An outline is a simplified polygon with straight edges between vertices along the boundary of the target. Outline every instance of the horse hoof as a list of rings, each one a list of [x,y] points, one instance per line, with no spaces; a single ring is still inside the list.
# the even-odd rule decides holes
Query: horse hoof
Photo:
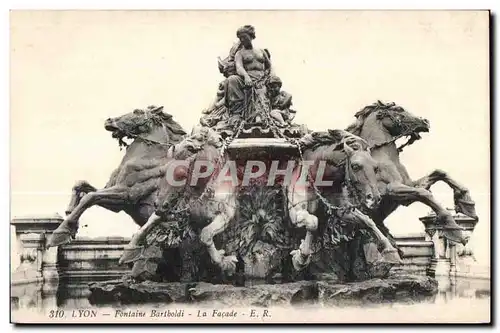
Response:
[[[67,231],[59,232],[55,231],[49,238],[46,245],[47,249],[51,248],[52,247],[56,247],[67,244],[71,242],[73,238],[71,232]]]
[[[447,213],[446,214],[438,215],[436,219],[436,224],[443,229],[452,230],[462,230],[463,228],[458,225],[452,215],[451,215]]]
[[[381,256],[382,254],[383,259],[382,259],[384,263],[400,265],[401,264],[403,264],[403,262],[397,250],[393,249],[394,250],[386,250],[382,251]]]
[[[475,204],[474,202],[470,200],[460,199],[456,199],[455,202],[455,211],[463,214],[472,218],[475,220],[479,219],[478,218],[475,208]]]
[[[299,250],[294,250],[290,252],[290,255],[292,255],[292,264],[296,271],[300,271],[307,267],[310,262],[311,258],[311,256],[304,257],[301,253],[301,251]]]
[[[119,264],[121,265],[127,263],[135,262],[141,258],[144,248],[143,246],[128,246],[124,248],[124,251],[122,255],[119,260]]]
[[[313,215],[309,215],[307,219],[306,220],[306,230],[310,231],[314,231],[317,230],[318,226],[318,219],[317,217]]]
[[[222,258],[221,264],[221,268],[225,274],[231,275],[235,273],[236,271],[236,264],[238,261],[239,260],[235,257],[237,256],[226,256]]]
[[[442,229],[442,233],[443,237],[450,241],[457,243],[462,243],[460,244],[466,245],[471,237],[464,235],[464,234],[462,229]]]

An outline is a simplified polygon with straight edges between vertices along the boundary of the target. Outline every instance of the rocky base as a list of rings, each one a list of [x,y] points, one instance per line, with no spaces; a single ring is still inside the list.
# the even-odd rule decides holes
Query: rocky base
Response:
[[[435,279],[425,276],[403,275],[394,275],[384,279],[372,279],[366,281],[342,284],[337,282],[336,278],[327,274],[317,275],[316,280],[277,284],[263,284],[246,287],[236,287],[229,285],[216,285],[202,282],[196,283],[158,283],[149,281],[138,283],[132,282],[125,279],[93,283],[89,285],[91,293],[89,297],[90,303],[96,305],[116,305],[162,303],[208,303],[212,305],[237,306],[258,306],[267,307],[276,305],[319,304],[337,306],[356,306],[383,303],[405,302],[418,302],[432,299],[438,291],[438,285]]]

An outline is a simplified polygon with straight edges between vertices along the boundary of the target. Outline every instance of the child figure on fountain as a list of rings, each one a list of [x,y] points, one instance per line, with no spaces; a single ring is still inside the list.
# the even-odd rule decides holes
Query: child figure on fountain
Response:
[[[281,91],[282,83],[280,78],[274,75],[269,78],[267,86],[268,93],[271,104],[271,109],[270,116],[278,122],[278,126],[283,127],[289,126],[294,118],[297,111],[290,109],[292,102],[292,95],[282,90]]]

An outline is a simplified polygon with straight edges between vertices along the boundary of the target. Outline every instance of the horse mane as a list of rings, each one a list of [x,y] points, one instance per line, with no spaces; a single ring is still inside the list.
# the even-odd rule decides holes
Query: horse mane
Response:
[[[395,102],[391,102],[385,103],[379,100],[371,105],[366,106],[355,114],[356,121],[347,127],[346,131],[347,131],[359,137],[362,128],[367,117],[371,114],[376,111],[395,112],[404,112],[404,109],[400,106],[396,105]]]
[[[172,115],[168,115],[163,113],[167,118],[166,118],[164,123],[166,128],[168,129],[170,135],[170,139],[172,143],[176,142],[180,142],[187,134],[180,124],[174,120],[173,119]]]
[[[330,145],[335,145],[334,150],[343,150],[345,144],[352,146],[353,144],[357,144],[364,150],[368,149],[368,143],[363,139],[358,136],[351,133],[345,130],[337,129],[332,130],[315,132],[306,135],[299,140],[299,144],[302,150],[309,149],[314,150],[321,146]]]
[[[205,157],[208,157],[210,161],[217,159],[219,156],[220,150],[223,144],[222,139],[218,133],[212,129],[206,127],[197,128],[197,132],[194,128],[192,133],[183,137],[179,142],[190,139],[196,136],[197,137],[201,136],[202,137],[201,141],[197,140],[201,149],[196,152],[192,152],[185,149],[176,151],[176,158],[181,156],[185,159],[189,160],[196,159],[200,154],[206,154]]]
[[[172,115],[163,111],[163,106],[158,107],[154,106],[150,106],[144,111],[150,111],[148,116],[150,121],[156,125],[160,126],[164,124],[169,132],[170,139],[171,143],[176,143],[181,141],[187,134],[187,133],[182,127],[179,123],[174,120]]]

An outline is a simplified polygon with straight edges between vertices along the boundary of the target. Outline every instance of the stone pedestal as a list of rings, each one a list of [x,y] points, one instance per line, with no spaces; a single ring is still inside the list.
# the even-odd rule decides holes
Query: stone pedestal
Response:
[[[17,250],[13,250],[11,254],[11,261],[15,261],[13,257],[18,256],[20,264],[12,273],[12,284],[21,284],[25,283],[58,281],[57,256],[57,248],[46,249],[46,244],[48,236],[56,229],[63,220],[59,214],[45,216],[31,216],[17,217],[12,220],[11,224],[15,229],[15,241],[18,245]]]
[[[435,259],[432,259],[429,267],[427,271],[429,275],[434,276],[450,276],[451,272],[451,268],[450,261],[448,258],[442,258],[438,259],[434,258]]]
[[[433,212],[419,219],[424,223],[426,229],[427,239],[431,240],[434,245],[433,258],[428,271],[431,275],[452,277],[453,278],[458,276],[462,277],[485,278],[489,279],[489,269],[481,268],[477,268],[473,256],[473,252],[469,244],[464,245],[449,241],[442,236],[441,229],[435,223],[436,216]],[[470,237],[478,221],[463,214],[458,213],[453,216],[458,225],[462,227],[466,235]],[[474,275],[474,271],[482,273]],[[486,270],[488,273],[484,274]]]
[[[46,309],[55,309],[58,307],[57,296],[57,284],[55,285],[51,283],[39,282],[36,283],[33,282],[25,284],[20,284],[12,285],[10,294],[11,308],[13,310],[36,309],[40,312],[42,312]]]
[[[89,287],[90,291],[89,300],[91,304],[96,305],[128,306],[138,304],[156,303],[168,304],[174,302],[181,306],[185,304],[214,307],[261,307],[315,304],[322,306],[363,306],[384,303],[410,303],[433,300],[438,291],[438,284],[435,279],[427,276],[401,275],[395,274],[383,279],[372,279],[364,281],[343,284],[338,281],[335,275],[322,274],[309,281],[301,281],[278,284],[262,284],[237,287],[231,285],[213,284],[203,282],[189,283],[174,282],[170,283],[158,283],[149,281],[137,283],[125,279],[93,283]]]

